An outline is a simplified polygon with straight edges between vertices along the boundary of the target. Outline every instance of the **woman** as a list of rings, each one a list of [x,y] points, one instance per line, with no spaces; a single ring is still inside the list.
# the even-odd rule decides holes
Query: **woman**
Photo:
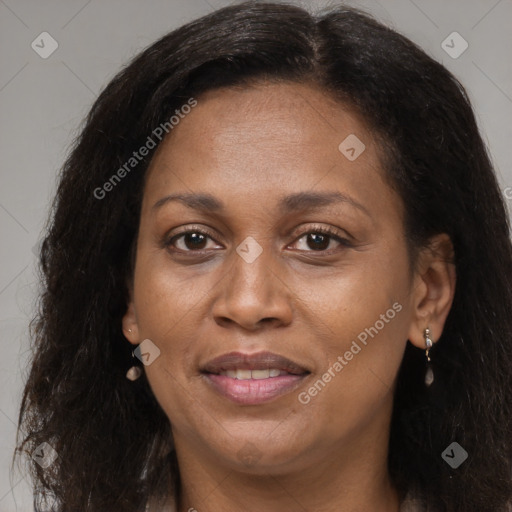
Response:
[[[41,258],[45,288],[35,328],[34,358],[20,409],[20,424],[26,434],[17,450],[32,455],[36,510],[127,511],[155,510],[240,511],[503,511],[510,507],[512,446],[512,254],[505,206],[465,91],[455,78],[411,42],[357,10],[341,6],[316,18],[296,6],[250,2],[220,10],[176,30],[149,47],[116,76],[97,100],[64,168]]]

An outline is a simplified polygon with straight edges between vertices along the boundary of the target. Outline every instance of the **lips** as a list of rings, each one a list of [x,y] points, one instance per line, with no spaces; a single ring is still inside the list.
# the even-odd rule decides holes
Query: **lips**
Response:
[[[232,352],[220,356],[208,362],[202,367],[202,371],[206,373],[217,374],[217,375],[227,371],[248,370],[253,371],[279,370],[281,372],[286,372],[287,374],[298,375],[309,373],[307,369],[299,364],[283,356],[275,354],[271,352],[261,352],[254,354],[246,354],[239,352]]]
[[[232,352],[216,358],[208,362],[201,368],[201,372],[212,390],[238,405],[258,405],[275,399],[298,388],[311,372],[305,367],[285,357],[269,352],[262,352],[254,354],[246,354],[238,352]]]

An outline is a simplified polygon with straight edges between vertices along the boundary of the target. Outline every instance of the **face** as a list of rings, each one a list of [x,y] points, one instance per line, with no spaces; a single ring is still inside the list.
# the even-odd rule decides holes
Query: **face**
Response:
[[[411,326],[414,284],[404,235],[402,201],[386,182],[373,136],[356,114],[312,86],[293,84],[261,84],[242,90],[222,89],[204,94],[159,147],[148,170],[142,204],[132,299],[123,322],[128,339],[135,345],[148,338],[161,353],[144,369],[152,390],[171,423],[178,454],[199,456],[233,468],[245,468],[252,457],[252,471],[284,471],[324,460],[340,449],[348,454],[369,440],[386,444],[395,380]]]

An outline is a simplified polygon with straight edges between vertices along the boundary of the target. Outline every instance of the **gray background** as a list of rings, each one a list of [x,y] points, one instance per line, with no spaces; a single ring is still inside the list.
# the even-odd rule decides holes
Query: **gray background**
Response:
[[[33,312],[38,289],[34,250],[37,246],[56,184],[56,175],[81,122],[96,96],[126,61],[157,38],[188,21],[234,2],[223,0],[103,0],[30,0],[0,0],[0,228],[1,232],[0,269],[0,512],[25,511],[33,510],[30,484],[17,469],[12,475],[9,469],[14,445],[18,408],[29,355],[28,324]],[[410,38],[452,71],[466,87],[475,108],[482,133],[491,151],[503,192],[512,204],[512,131],[508,123],[512,116],[512,33],[509,28],[512,17],[512,0],[367,0],[344,2],[361,7]],[[448,55],[440,45],[455,30],[469,43],[468,49],[456,59]],[[58,49],[46,59],[41,58],[30,45],[43,32],[48,32],[58,43]],[[297,3],[312,9],[337,3],[317,0]]]

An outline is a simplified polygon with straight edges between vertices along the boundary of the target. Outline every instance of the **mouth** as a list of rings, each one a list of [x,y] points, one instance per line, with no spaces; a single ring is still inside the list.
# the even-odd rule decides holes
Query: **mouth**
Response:
[[[213,391],[240,405],[255,405],[270,401],[292,391],[301,385],[302,381],[311,373],[307,368],[285,357],[269,352],[261,352],[254,354],[245,354],[238,352],[232,352],[211,360],[201,368],[201,373]]]

